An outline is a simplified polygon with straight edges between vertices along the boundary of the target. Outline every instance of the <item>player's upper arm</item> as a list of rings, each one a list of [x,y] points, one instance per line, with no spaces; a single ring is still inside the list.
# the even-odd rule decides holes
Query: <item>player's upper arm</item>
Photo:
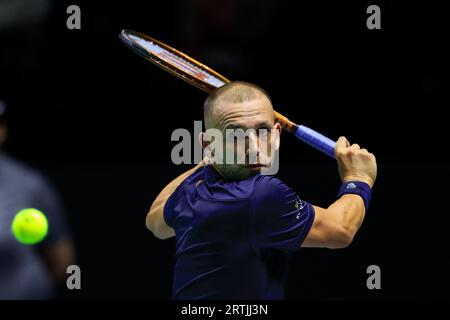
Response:
[[[339,218],[340,214],[336,214],[329,209],[313,206],[315,213],[315,218],[311,228],[306,238],[302,244],[302,247],[311,247],[336,249],[348,247],[353,239],[354,234],[343,226]]]

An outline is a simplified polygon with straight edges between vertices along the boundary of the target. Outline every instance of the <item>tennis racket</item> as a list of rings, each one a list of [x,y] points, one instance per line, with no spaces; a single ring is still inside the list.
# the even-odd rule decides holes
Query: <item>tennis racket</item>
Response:
[[[134,51],[146,59],[175,76],[209,93],[216,89],[231,81],[210,68],[185,54],[157,40],[143,34],[129,30],[122,30],[119,37],[122,42]],[[298,125],[274,110],[274,118],[281,124],[282,128],[291,133],[303,142],[335,159],[334,151],[336,143],[332,140],[313,130],[303,125]]]

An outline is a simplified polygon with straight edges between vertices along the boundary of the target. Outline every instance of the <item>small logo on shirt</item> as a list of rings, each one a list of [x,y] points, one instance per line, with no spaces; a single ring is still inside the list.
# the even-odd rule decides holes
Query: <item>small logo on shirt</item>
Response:
[[[296,200],[294,206],[297,210],[301,210],[306,206],[306,202],[305,202],[301,200]],[[296,216],[296,219],[300,219],[301,213],[302,212],[298,212]]]
[[[346,189],[354,189],[358,187],[353,183],[349,183],[346,187]]]

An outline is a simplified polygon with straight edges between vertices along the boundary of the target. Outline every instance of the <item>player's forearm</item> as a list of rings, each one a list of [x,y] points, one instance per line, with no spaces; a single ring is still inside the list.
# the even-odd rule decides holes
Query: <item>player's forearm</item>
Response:
[[[351,194],[345,194],[342,196],[330,206],[327,209],[328,214],[332,215],[336,222],[340,224],[344,229],[348,231],[352,239],[361,226],[365,216],[365,208],[363,199],[359,195]]]

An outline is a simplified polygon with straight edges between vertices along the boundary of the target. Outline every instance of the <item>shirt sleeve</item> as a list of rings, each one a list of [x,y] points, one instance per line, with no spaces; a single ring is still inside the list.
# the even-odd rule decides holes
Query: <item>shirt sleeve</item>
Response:
[[[293,252],[300,248],[312,225],[315,216],[313,207],[308,203],[300,199],[298,195],[290,188],[280,180],[272,176],[261,176],[256,183],[252,197],[250,201],[249,228],[250,236],[252,244],[255,249],[270,248]]]

